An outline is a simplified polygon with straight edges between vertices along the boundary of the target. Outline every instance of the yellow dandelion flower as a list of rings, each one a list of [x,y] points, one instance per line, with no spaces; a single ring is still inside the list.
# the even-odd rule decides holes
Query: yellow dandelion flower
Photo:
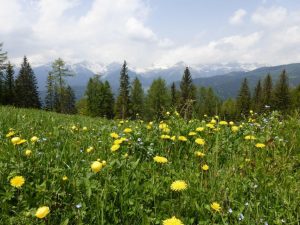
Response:
[[[186,142],[187,140],[188,139],[184,136],[179,136],[178,139],[180,141]]]
[[[105,160],[101,160],[103,161],[101,162],[104,168],[107,164],[107,162]]]
[[[210,167],[206,164],[202,166],[202,170],[207,171],[209,168]]]
[[[113,138],[116,139],[120,138],[118,137],[120,136],[116,133],[114,132],[109,135]]]
[[[25,178],[22,176],[16,176],[12,178],[11,177],[10,182],[11,186],[18,188],[20,188],[25,182]]]
[[[265,148],[265,144],[261,143],[257,143],[255,146],[258,148]]]
[[[161,135],[161,139],[169,139],[172,138],[168,135]]]
[[[30,156],[32,153],[32,151],[28,149],[25,151],[25,155],[28,156]]]
[[[22,139],[16,144],[19,145],[20,145],[28,141],[24,139]]]
[[[153,159],[154,161],[158,163],[163,164],[168,162],[168,159],[164,157],[160,156],[155,156]]]
[[[220,121],[219,124],[222,125],[228,125],[228,122],[226,121]]]
[[[236,132],[238,132],[239,128],[238,126],[232,126],[231,129],[231,131],[235,133]]]
[[[210,205],[211,207],[211,208],[217,212],[220,212],[221,208],[220,204],[216,202],[214,202]]]
[[[251,135],[247,135],[247,137],[246,135],[244,139],[247,140],[255,140],[257,138],[255,136]]]
[[[91,168],[94,173],[95,173],[99,172],[102,168],[103,167],[102,163],[98,162],[99,161],[95,161],[91,164]]]
[[[82,129],[83,131],[87,131],[89,129],[87,127],[83,127]]]
[[[86,151],[88,153],[92,152],[92,151],[95,149],[91,146],[87,148]]]
[[[45,217],[49,214],[50,210],[48,206],[41,206],[43,207],[39,207],[36,212],[35,215],[36,217],[41,219]]]
[[[62,179],[63,181],[67,181],[68,179],[68,177],[67,176],[63,176]]]
[[[161,130],[163,131],[161,132],[166,133],[170,133],[170,129],[169,128],[165,128]]]
[[[120,147],[120,145],[118,144],[114,144],[113,146],[112,144],[111,151],[113,152],[117,151]]]
[[[34,136],[30,139],[32,143],[34,143],[38,141],[39,140],[37,136]]]
[[[10,132],[6,134],[6,137],[10,137],[15,135],[15,132],[14,131],[10,131]]]
[[[198,133],[192,131],[191,133],[190,131],[188,135],[190,136],[194,136]]]
[[[215,129],[214,124],[210,123],[205,125],[207,126],[205,127],[211,128],[209,129],[214,129],[214,127]]]
[[[177,180],[173,182],[170,187],[172,189],[170,190],[177,191],[182,191],[187,189],[187,183],[185,181],[181,180]]]
[[[205,154],[199,151],[198,151],[194,153],[196,154],[195,155],[202,158],[206,155]]]
[[[198,132],[200,132],[204,130],[204,127],[197,127],[196,130]]]
[[[168,125],[166,123],[162,123],[159,125],[159,129],[164,130],[162,129],[168,128]]]
[[[15,145],[22,140],[21,139],[20,137],[13,137],[11,140],[12,144]]]
[[[125,128],[123,132],[126,133],[131,133],[132,131],[132,129],[130,128]]]
[[[209,122],[212,124],[216,124],[217,121],[214,119],[213,119]]]
[[[163,221],[163,225],[184,225],[181,220],[176,218],[174,215],[172,218],[167,219]]]
[[[176,139],[176,136],[172,136],[170,139],[173,141],[177,140]]]
[[[231,121],[230,120],[229,125],[233,126],[235,124],[233,123],[235,122]]]
[[[195,143],[197,143],[199,145],[204,145],[205,144],[205,140],[201,138],[197,138],[195,141]]]

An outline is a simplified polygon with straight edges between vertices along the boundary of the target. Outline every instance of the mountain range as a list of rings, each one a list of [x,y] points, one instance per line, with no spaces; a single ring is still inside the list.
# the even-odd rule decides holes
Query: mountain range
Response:
[[[249,82],[250,88],[253,88],[259,79],[263,79],[269,72],[271,74],[275,83],[282,70],[285,69],[289,76],[290,86],[297,86],[300,82],[300,63],[275,66],[266,66],[259,64],[221,63],[219,64],[197,65],[189,66],[194,84],[198,86],[212,87],[217,94],[223,99],[231,97],[236,97],[243,79],[247,78]],[[101,74],[101,79],[109,81],[114,93],[118,92],[120,71],[122,64],[118,63],[112,63],[107,65],[85,61],[73,64],[67,64],[67,67],[74,73],[74,77],[67,77],[67,83],[75,90],[76,98],[81,98],[84,94],[88,80],[95,74]],[[128,73],[131,81],[136,77],[139,78],[145,90],[147,90],[155,78],[161,77],[165,79],[167,84],[169,85],[174,81],[178,87],[185,68],[188,65],[183,62],[179,62],[171,67],[152,67],[143,70],[129,67]],[[48,73],[51,69],[51,63],[33,67],[37,80],[42,99],[44,98],[46,89],[46,81]]]

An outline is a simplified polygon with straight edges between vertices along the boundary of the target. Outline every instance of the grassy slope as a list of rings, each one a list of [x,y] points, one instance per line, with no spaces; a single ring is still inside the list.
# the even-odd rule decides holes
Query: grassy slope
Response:
[[[83,224],[161,224],[161,221],[174,215],[186,224],[261,224],[265,222],[269,224],[297,224],[300,218],[299,170],[300,122],[296,117],[280,122],[275,114],[262,120],[258,119],[259,127],[250,123],[245,123],[238,133],[232,133],[229,127],[220,127],[220,131],[212,131],[208,128],[193,137],[188,137],[188,133],[205,124],[199,121],[188,123],[172,116],[167,122],[170,128],[170,135],[184,135],[189,138],[187,142],[160,140],[161,131],[155,123],[150,131],[143,122],[130,122],[122,124],[117,121],[110,121],[77,116],[68,116],[40,111],[0,107],[0,195],[1,203],[0,224]],[[113,140],[110,136],[111,131],[122,135],[125,127],[132,127],[133,133],[123,135],[129,140],[122,144],[120,149],[112,154],[110,150]],[[14,129],[17,134],[29,142],[14,147],[6,136],[10,128]],[[175,180],[185,180],[188,184],[187,190],[178,193],[171,191],[170,184]],[[106,160],[108,164],[98,174],[91,173],[90,164],[97,159]],[[22,175],[27,180],[20,190],[10,186],[9,179],[16,175]],[[42,205],[50,206],[51,213],[44,219],[34,218],[35,209]],[[152,159],[156,155],[168,157],[169,163],[162,165],[156,164]],[[221,204],[222,209],[220,213],[213,212],[209,205],[215,201]],[[197,137],[203,137],[206,142],[205,146],[197,146],[193,140]],[[258,138],[254,141],[244,141],[244,135],[253,134]],[[266,148],[258,150],[255,146],[257,142],[268,143]],[[41,140],[35,144],[30,143],[30,138],[35,135]],[[206,155],[202,158],[196,158],[195,151],[203,151]],[[24,154],[26,149],[31,149],[33,154],[29,157]],[[209,164],[209,170],[204,172],[201,168],[205,164]],[[86,149],[92,145],[95,150],[87,154]],[[61,180],[64,175],[68,177],[67,181]],[[84,126],[89,129],[83,132]],[[71,126],[76,126],[75,131]],[[232,208],[232,213],[227,212]]]

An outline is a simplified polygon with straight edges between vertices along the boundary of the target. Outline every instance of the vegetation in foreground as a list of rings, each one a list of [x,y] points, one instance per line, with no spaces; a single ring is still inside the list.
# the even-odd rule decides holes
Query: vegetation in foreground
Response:
[[[0,107],[0,187],[1,205],[0,224],[132,224],[162,224],[166,225],[193,224],[299,224],[300,210],[299,204],[300,200],[299,188],[300,174],[299,165],[300,125],[299,114],[282,121],[277,113],[259,117],[253,114],[242,123],[237,124],[221,121],[217,117],[204,119],[206,121],[192,120],[187,122],[174,113],[166,113],[167,119],[159,123],[146,123],[142,121],[128,121],[96,119],[75,115],[70,116],[34,110],[17,109],[9,107]]]

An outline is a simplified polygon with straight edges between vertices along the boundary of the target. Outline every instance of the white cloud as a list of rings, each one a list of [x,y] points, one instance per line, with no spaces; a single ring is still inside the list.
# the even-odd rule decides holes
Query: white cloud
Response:
[[[233,25],[238,25],[243,23],[243,20],[247,13],[244,9],[238,9],[238,11],[237,9],[231,17],[230,16],[229,23]]]
[[[279,25],[287,18],[288,14],[287,9],[283,7],[279,6],[274,6],[270,8],[266,8],[262,7],[258,8],[252,16],[252,21],[260,25],[270,27],[274,27]]]

